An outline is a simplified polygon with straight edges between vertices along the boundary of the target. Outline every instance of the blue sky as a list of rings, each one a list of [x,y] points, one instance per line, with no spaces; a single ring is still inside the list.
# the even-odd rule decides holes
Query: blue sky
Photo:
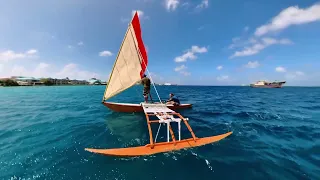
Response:
[[[113,0],[106,1],[62,0],[48,1],[34,0],[24,1],[13,0],[0,2],[0,77],[15,75],[42,77],[66,77],[80,79],[87,79],[95,77],[107,80],[131,17],[134,10],[139,10],[142,29],[142,36],[148,51],[149,63],[148,68],[155,82],[161,83],[165,82],[196,85],[235,85],[248,84],[261,79],[270,80],[286,80],[288,85],[320,85],[320,1],[306,0],[239,0],[235,1],[225,0]]]

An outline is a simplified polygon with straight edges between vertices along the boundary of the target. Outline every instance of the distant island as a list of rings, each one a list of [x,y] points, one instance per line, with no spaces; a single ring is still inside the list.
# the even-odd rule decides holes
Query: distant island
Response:
[[[0,78],[0,86],[52,86],[71,85],[106,85],[107,83],[95,78],[92,78],[87,81],[88,80],[78,80],[74,79],[72,80],[67,77],[62,79],[52,78],[36,78],[32,77],[16,76],[12,76],[8,78]]]

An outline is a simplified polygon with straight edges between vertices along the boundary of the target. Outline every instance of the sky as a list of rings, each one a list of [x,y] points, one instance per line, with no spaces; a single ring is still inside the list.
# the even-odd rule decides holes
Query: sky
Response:
[[[152,80],[156,83],[173,83],[189,85],[238,85],[254,83],[259,80],[278,81],[287,81],[286,85],[309,86],[320,86],[320,1],[308,0],[162,0],[52,0],[45,1],[39,0],[30,0],[26,1],[12,0],[8,1],[0,0],[0,77],[19,76],[45,77],[77,79],[88,79],[94,77],[104,80],[108,79],[133,12],[138,11],[142,30],[142,37],[147,49],[149,62],[148,67]]]

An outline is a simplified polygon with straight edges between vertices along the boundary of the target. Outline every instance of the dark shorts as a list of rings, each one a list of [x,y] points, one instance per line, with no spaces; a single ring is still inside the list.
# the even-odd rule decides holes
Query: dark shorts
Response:
[[[150,88],[144,88],[143,91],[143,96],[148,96],[150,92]]]
[[[179,99],[175,98],[173,98],[168,101],[170,102],[174,102],[174,104],[179,105],[180,103]]]

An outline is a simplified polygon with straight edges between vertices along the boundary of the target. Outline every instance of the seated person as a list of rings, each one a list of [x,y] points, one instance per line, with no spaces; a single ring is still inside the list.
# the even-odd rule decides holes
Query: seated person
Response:
[[[172,93],[170,93],[169,96],[170,97],[166,103],[167,104],[180,105],[180,102],[178,98],[174,97],[174,94]]]

